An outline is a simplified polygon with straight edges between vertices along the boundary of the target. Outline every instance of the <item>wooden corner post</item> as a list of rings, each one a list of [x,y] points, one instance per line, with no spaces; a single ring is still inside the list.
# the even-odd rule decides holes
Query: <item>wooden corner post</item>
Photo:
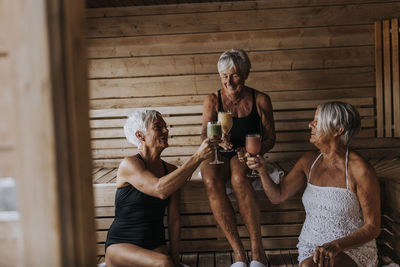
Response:
[[[95,235],[89,128],[86,43],[85,4],[83,0],[41,0],[35,1],[15,0],[12,7],[14,22],[10,27],[14,27],[12,56],[14,61],[15,79],[15,109],[17,121],[18,158],[18,167],[17,182],[21,220],[23,250],[21,256],[24,266],[35,267],[50,266],[54,267],[69,266],[95,266]]]

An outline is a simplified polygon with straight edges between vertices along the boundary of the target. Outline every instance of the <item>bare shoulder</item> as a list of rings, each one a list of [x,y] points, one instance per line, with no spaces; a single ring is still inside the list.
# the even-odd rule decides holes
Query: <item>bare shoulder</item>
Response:
[[[296,164],[297,165],[302,168],[305,173],[308,173],[311,167],[311,166],[317,157],[318,157],[319,153],[318,151],[309,151],[302,155],[301,157]]]
[[[127,177],[131,175],[139,170],[143,170],[145,167],[143,163],[138,157],[134,156],[129,156],[131,157],[125,157],[121,162],[118,168],[117,177],[117,183],[124,183],[127,181]]]
[[[258,106],[263,107],[269,107],[271,105],[271,101],[270,97],[266,93],[258,91],[259,90],[252,89],[255,91],[256,97],[256,101]]]
[[[350,175],[354,180],[357,184],[361,184],[365,182],[369,182],[377,180],[375,171],[374,169],[362,156],[355,152],[351,151],[349,155],[349,163],[348,161],[349,169],[349,173]]]
[[[216,93],[212,93],[208,95],[205,98],[204,102],[205,106],[207,104],[211,105],[209,104],[216,104],[218,100],[217,94]]]

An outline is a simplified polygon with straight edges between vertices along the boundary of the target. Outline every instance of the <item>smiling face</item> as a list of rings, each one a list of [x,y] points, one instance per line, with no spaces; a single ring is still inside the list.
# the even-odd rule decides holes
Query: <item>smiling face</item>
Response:
[[[326,135],[322,130],[318,128],[318,116],[320,111],[321,110],[317,109],[314,116],[314,120],[310,122],[308,126],[311,130],[310,142],[318,147],[318,145],[327,141],[326,139],[329,138],[329,135]]]
[[[239,93],[244,86],[244,80],[238,72],[232,68],[232,69],[225,70],[220,72],[220,76],[222,85],[226,92],[230,94],[235,94],[235,95],[239,94]]]
[[[163,149],[167,147],[168,147],[168,136],[169,130],[168,132],[167,126],[165,122],[161,116],[157,116],[157,117],[154,121],[149,124],[145,133],[144,134],[144,145],[153,148],[159,148]]]

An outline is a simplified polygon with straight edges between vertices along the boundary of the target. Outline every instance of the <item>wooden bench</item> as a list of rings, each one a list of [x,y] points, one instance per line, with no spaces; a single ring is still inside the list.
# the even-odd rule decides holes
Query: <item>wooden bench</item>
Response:
[[[226,240],[222,231],[217,224],[211,212],[204,187],[200,180],[192,180],[185,185],[181,192],[181,220],[182,224],[181,235],[181,242],[182,260],[192,266],[228,266],[232,260],[231,248]],[[298,241],[298,237],[305,217],[305,213],[301,201],[301,193],[285,202],[278,205],[271,204],[263,192],[258,190],[257,194],[261,209],[261,229],[264,247],[268,258],[273,266],[298,266],[296,245]],[[394,197],[400,193],[400,178],[387,178],[400,167],[388,169],[389,164],[397,165],[392,161],[375,161],[376,168],[384,174],[380,179],[382,191],[382,232],[377,241],[379,249],[381,264],[393,261],[400,262],[400,218],[398,210],[400,210],[400,201]],[[107,231],[114,217],[115,184],[94,184],[95,195],[97,240],[98,247],[97,252],[99,262],[104,261],[104,247]],[[249,236],[239,213],[237,213],[237,220],[239,228],[239,233],[246,250],[250,250]],[[96,169],[97,173],[102,172],[110,179],[112,171],[107,172],[106,169]],[[235,209],[237,211],[237,204],[233,193],[230,198]],[[287,166],[294,165],[288,161]],[[381,171],[389,169],[388,173]]]

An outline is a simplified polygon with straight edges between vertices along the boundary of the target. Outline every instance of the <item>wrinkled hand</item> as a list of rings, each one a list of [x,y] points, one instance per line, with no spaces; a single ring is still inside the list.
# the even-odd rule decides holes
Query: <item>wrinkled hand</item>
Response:
[[[246,159],[245,155],[246,151],[244,147],[240,147],[236,149],[235,150],[236,154],[237,153],[239,161],[241,162],[245,162],[246,160]]]
[[[319,267],[333,267],[334,265],[334,259],[335,257],[340,251],[339,245],[335,241],[331,241],[333,242],[326,243],[321,246],[317,246],[313,254],[313,259],[314,263],[318,264]]]
[[[220,145],[218,146],[222,147],[225,151],[226,150],[232,149],[233,145],[230,141],[230,134],[223,134],[222,139],[221,138],[222,142],[218,144]]]
[[[248,153],[246,153],[245,156],[247,160],[246,163],[249,168],[253,170],[261,171],[264,169],[266,162],[266,160],[260,155],[252,156]]]
[[[209,139],[204,139],[202,143],[196,152],[196,154],[201,158],[199,159],[204,160],[211,157],[213,155],[214,149],[213,145],[210,143]]]

